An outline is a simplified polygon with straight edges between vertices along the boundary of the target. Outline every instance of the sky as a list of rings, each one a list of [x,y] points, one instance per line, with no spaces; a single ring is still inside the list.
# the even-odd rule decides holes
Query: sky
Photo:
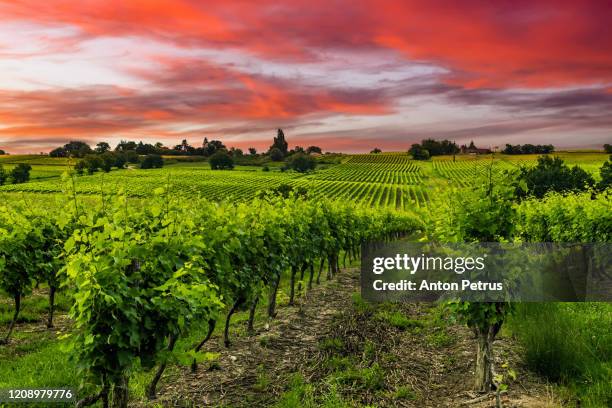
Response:
[[[290,146],[320,145],[325,151],[366,152],[374,148],[401,151],[424,138],[448,139],[484,147],[503,146],[507,143],[553,144],[559,148],[594,148],[612,141],[612,9],[608,1],[489,1],[294,0],[290,1],[218,0],[50,0],[0,0],[0,149],[13,153],[44,153],[73,139],[95,144],[100,141],[140,140],[173,146],[183,139],[198,147],[204,138],[221,140],[230,147],[267,149],[278,128],[283,129]]]

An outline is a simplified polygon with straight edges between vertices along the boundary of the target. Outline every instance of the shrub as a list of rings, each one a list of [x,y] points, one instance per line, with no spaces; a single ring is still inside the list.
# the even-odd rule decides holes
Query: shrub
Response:
[[[8,176],[4,169],[2,165],[0,163],[0,186],[4,184],[8,178]]]
[[[140,167],[142,169],[160,168],[163,167],[163,159],[160,155],[154,154],[148,154],[143,160]]]
[[[409,152],[413,157],[413,159],[418,160],[427,160],[430,158],[430,154],[428,150],[424,148],[419,144],[413,144],[409,150]]]
[[[209,162],[212,170],[220,170],[227,169],[231,170],[234,166],[234,162],[231,156],[224,150],[220,150],[215,153],[210,157]]]
[[[19,163],[16,167],[14,167],[10,173],[11,179],[12,177],[13,184],[23,183],[29,181],[30,177],[31,166],[23,163]]]
[[[314,170],[316,166],[316,162],[314,158],[308,155],[301,153],[299,153],[292,156],[291,157],[288,164],[288,167],[298,172],[302,173],[307,172],[311,170]]]
[[[610,156],[609,160],[603,164],[600,170],[600,175],[601,179],[599,183],[598,182],[598,187],[600,190],[604,190],[612,185],[612,156]]]
[[[271,149],[270,148],[269,155],[271,160],[274,161],[282,161],[284,157],[284,156],[281,150],[275,147]]]
[[[546,156],[542,156],[538,158],[538,164],[532,168],[522,167],[518,176],[520,184],[516,193],[519,197],[530,195],[541,198],[549,191],[561,192],[578,191],[583,191],[593,186],[595,182],[591,175],[581,168],[577,166],[570,168],[558,157],[553,158]]]

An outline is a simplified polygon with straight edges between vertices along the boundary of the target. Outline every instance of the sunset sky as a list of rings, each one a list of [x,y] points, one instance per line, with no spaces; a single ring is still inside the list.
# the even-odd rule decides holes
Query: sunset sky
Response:
[[[452,139],[462,144],[473,139],[479,147],[502,146],[506,143],[552,143],[559,147],[596,147],[612,142],[612,8],[609,1],[366,1],[302,0],[286,1],[174,0],[102,1],[92,0],[0,1],[0,148],[13,153],[48,151],[71,140],[117,142],[121,139],[178,144],[182,138],[198,146],[204,137],[223,140],[228,146],[268,148],[278,126],[284,129],[290,145],[318,145],[327,151],[406,150],[411,144],[427,137]]]

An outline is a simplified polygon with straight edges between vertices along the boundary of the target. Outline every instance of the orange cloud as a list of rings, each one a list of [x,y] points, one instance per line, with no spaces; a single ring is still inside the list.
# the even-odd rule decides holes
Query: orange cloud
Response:
[[[610,128],[610,122],[600,114],[610,107],[610,84],[612,80],[612,10],[606,1],[490,1],[334,0],[257,1],[195,0],[103,0],[42,2],[33,0],[0,0],[1,25],[13,23],[67,31],[64,35],[38,39],[49,46],[33,51],[23,43],[24,52],[19,52],[20,32],[0,43],[0,60],[38,57],[46,61],[69,50],[78,60],[80,49],[93,39],[124,39],[135,46],[113,69],[137,81],[139,85],[96,85],[95,77],[85,86],[75,88],[49,87],[19,91],[0,89],[0,141],[52,139],[57,136],[95,138],[151,134],[151,138],[180,136],[184,129],[212,129],[218,133],[230,128],[252,135],[255,131],[283,126],[303,126],[330,118],[361,117],[410,117],[411,108],[400,103],[408,98],[436,97],[436,103],[469,107],[489,106],[504,112],[538,113],[543,119],[530,129],[540,129],[564,119],[564,128]],[[419,64],[437,68],[435,75],[417,70],[413,79],[384,78],[371,82],[355,77],[340,78],[338,67],[372,75],[372,71],[384,67],[394,72],[407,72]],[[375,133],[395,147],[397,135],[407,123],[397,122],[391,130],[351,129],[363,144],[376,140]],[[322,128],[317,133],[339,137],[336,145],[343,146],[358,138]],[[148,55],[138,47],[144,39],[150,44],[164,44],[157,55]],[[206,57],[215,51],[242,61],[240,66]],[[35,73],[23,74],[13,67],[8,73],[35,84],[41,79]],[[483,117],[481,126],[466,128],[499,131]],[[268,64],[280,66],[283,76],[266,70]],[[311,76],[302,72],[313,66],[323,71]],[[263,63],[263,68],[248,66],[249,57]],[[503,126],[499,133],[518,131],[515,126]],[[360,68],[355,55],[373,65]],[[438,135],[433,118],[430,132]]]

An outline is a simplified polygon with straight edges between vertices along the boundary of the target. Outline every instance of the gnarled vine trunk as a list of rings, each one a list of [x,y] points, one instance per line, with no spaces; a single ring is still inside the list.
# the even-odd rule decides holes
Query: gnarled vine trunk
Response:
[[[17,320],[20,311],[21,303],[21,295],[22,294],[18,293],[14,295],[14,300],[15,308],[13,318],[9,326],[8,331],[4,339],[5,340],[0,340],[0,344],[8,344],[11,335]]]
[[[206,342],[211,338],[213,333],[216,326],[216,320],[211,318],[208,322],[208,332],[205,338],[196,346],[195,351],[195,352],[199,352]],[[197,361],[194,359],[191,366],[191,371],[194,372],[197,370]]]
[[[320,284],[320,279],[322,271],[323,271],[325,259],[323,256],[321,259],[319,271],[318,272],[316,281],[317,285]]]
[[[293,306],[294,305],[295,287],[295,277],[297,272],[297,268],[295,266],[291,266],[290,279],[290,293],[289,306]]]
[[[309,278],[308,286],[308,290],[311,290],[314,276],[314,262],[310,262],[309,267],[310,271]]]
[[[250,307],[249,314],[248,325],[247,329],[248,333],[254,333],[254,322],[256,311],[257,305],[259,300],[259,296],[256,296],[253,300],[253,301]]]
[[[245,300],[241,295],[234,303],[232,307],[228,313],[226,319],[224,333],[224,345],[229,348],[231,344],[231,342],[229,338],[229,329],[231,321],[232,316],[245,301]]]
[[[501,328],[502,322],[487,326],[487,328],[475,328],[474,330],[477,337],[477,353],[476,360],[475,383],[475,390],[479,392],[488,392],[496,388],[494,383],[493,360],[493,341]]]
[[[268,306],[268,317],[273,318],[276,316],[276,299],[278,290],[280,283],[280,274],[278,274],[270,291]]]
[[[111,404],[111,408],[127,408],[129,399],[129,388],[128,377],[124,374],[118,381],[114,383],[112,393]]]
[[[156,372],[147,389],[147,399],[152,400],[156,398],[156,388],[159,381],[161,377],[167,366],[167,362],[165,361],[161,363]],[[167,350],[171,352],[174,348],[176,341],[177,337],[171,334],[169,337]]]
[[[49,313],[47,323],[47,328],[52,328],[53,326],[54,305],[55,295],[56,291],[56,287],[54,286],[50,286],[49,293]]]

